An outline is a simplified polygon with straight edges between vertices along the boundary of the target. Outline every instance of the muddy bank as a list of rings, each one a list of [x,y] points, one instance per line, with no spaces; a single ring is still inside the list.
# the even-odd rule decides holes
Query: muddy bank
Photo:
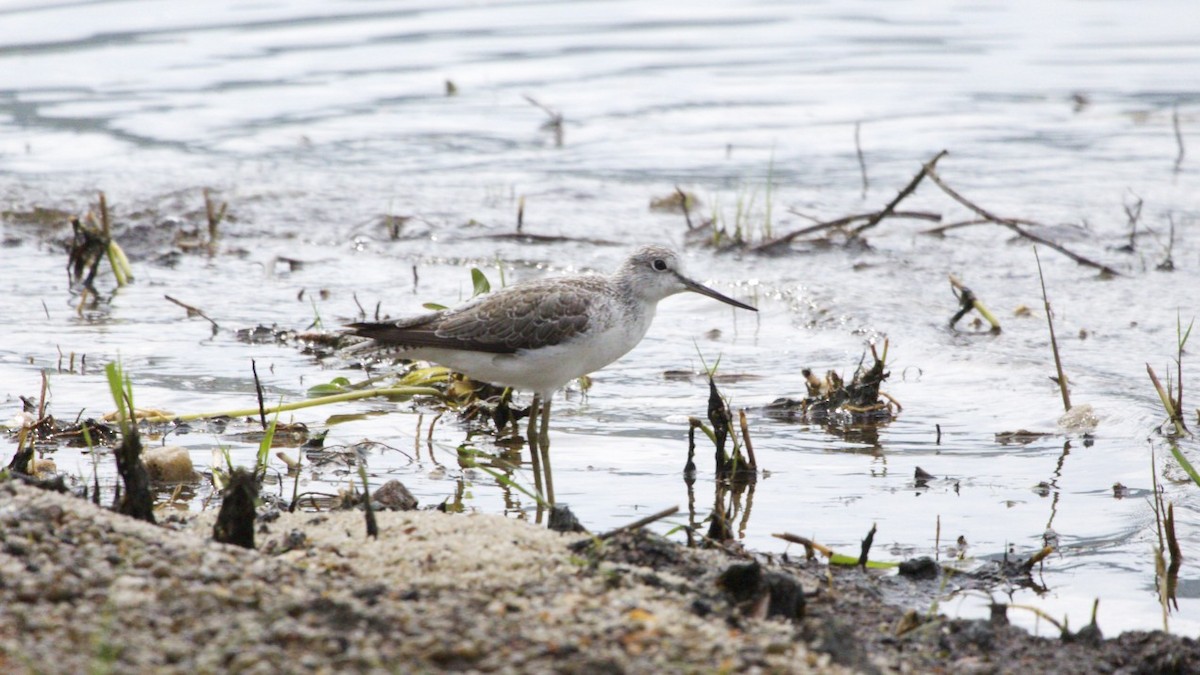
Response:
[[[830,582],[824,566],[764,561],[756,568],[747,557],[686,548],[645,534],[625,535],[601,543],[576,545],[581,535],[562,535],[494,515],[451,515],[429,511],[379,513],[379,540],[365,539],[361,514],[355,512],[275,514],[258,521],[258,551],[211,543],[212,513],[183,518],[160,513],[161,526],[148,525],[95,507],[82,500],[9,482],[0,485],[0,669],[6,672],[409,672],[441,670],[499,672],[925,672],[943,669],[958,672],[1184,672],[1200,660],[1197,641],[1156,633],[1129,633],[1108,641],[1085,635],[1071,641],[1038,639],[1010,626],[933,618],[897,636],[904,613],[878,601],[883,585],[911,583],[901,578],[866,576],[856,570],[836,570]]]

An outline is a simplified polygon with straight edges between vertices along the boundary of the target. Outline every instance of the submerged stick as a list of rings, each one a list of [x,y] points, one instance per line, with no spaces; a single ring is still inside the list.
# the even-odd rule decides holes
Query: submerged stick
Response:
[[[1034,246],[1035,257],[1037,264],[1044,305],[1048,323],[1050,339],[1057,375],[1057,380],[1060,390],[1065,412],[1070,412],[1071,406],[1067,380],[1063,368],[1053,326],[1052,313],[1047,294],[1039,256]]]
[[[1052,553],[1054,552],[1055,548],[1049,545],[1045,546],[1029,558],[1022,566],[1023,569],[1028,572],[1035,566],[1041,562]]]

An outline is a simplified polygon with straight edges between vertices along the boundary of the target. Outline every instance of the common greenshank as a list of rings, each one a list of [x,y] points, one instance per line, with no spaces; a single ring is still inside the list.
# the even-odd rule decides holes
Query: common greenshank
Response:
[[[689,290],[740,308],[757,311],[754,307],[724,295],[685,276],[681,258],[669,248],[649,244],[630,255],[614,274],[561,276],[523,282],[478,297],[458,307],[394,321],[350,324],[351,334],[372,340],[356,351],[380,350],[403,358],[435,362],[479,381],[534,393],[527,435],[532,449],[540,403],[540,430],[536,439],[544,461],[548,461],[548,424],[552,394],[573,380],[600,369],[625,355],[642,340],[652,321],[659,300]]]

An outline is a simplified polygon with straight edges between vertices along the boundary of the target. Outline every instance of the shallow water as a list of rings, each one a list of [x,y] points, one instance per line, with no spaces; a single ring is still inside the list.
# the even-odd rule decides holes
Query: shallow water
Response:
[[[252,358],[272,399],[299,400],[312,384],[362,374],[279,345],[245,345],[233,332],[263,323],[303,330],[318,316],[328,328],[357,316],[358,303],[396,316],[470,296],[470,265],[512,281],[582,269],[611,270],[635,242],[685,243],[683,215],[648,210],[649,202],[682,186],[702,198],[696,218],[715,214],[732,230],[741,204],[749,237],[781,232],[884,206],[939,149],[944,180],[993,213],[1047,223],[1041,233],[1122,273],[1110,281],[1044,247],[1039,248],[1074,402],[1091,404],[1101,419],[1090,440],[1057,430],[1058,400],[1032,247],[998,226],[981,225],[930,238],[926,221],[886,220],[867,234],[869,249],[798,245],[786,256],[726,255],[689,245],[689,270],[714,287],[760,306],[757,317],[697,296],[668,298],[642,346],[597,376],[590,392],[556,399],[552,436],[556,493],[595,531],[688,500],[682,477],[688,417],[704,415],[704,381],[663,378],[664,370],[699,370],[720,357],[720,373],[755,375],[722,386],[737,408],[747,407],[755,451],[769,474],[759,481],[741,538],[752,549],[784,551],[772,532],[793,531],[852,554],[873,522],[879,527],[873,556],[892,560],[933,553],[939,518],[943,548],[962,534],[972,556],[1029,555],[1052,527],[1062,545],[1035,577],[1048,591],[1013,590],[1012,599],[1083,626],[1100,597],[1099,625],[1108,633],[1163,625],[1154,590],[1150,449],[1175,512],[1186,561],[1200,554],[1200,495],[1170,460],[1156,429],[1164,415],[1144,372],[1148,361],[1164,378],[1175,352],[1177,319],[1196,316],[1199,260],[1195,149],[1176,167],[1175,110],[1185,144],[1195,147],[1200,120],[1200,52],[1194,3],[827,3],[537,2],[479,3],[188,3],[172,1],[10,4],[0,12],[0,188],[8,210],[44,206],[82,213],[102,188],[121,224],[203,223],[201,186],[231,205],[218,256],[161,257],[173,244],[127,241],[138,279],[99,310],[76,314],[60,249],[14,218],[0,220],[5,270],[0,277],[0,310],[6,318],[0,372],[9,413],[38,392],[48,368],[52,410],[60,419],[103,414],[109,397],[100,367],[118,357],[133,378],[137,404],[183,413],[253,407]],[[456,462],[467,428],[446,416],[434,428],[431,459],[424,438],[431,419],[408,404],[364,402],[296,412],[292,418],[320,429],[331,415],[389,412],[332,425],[326,446],[377,440],[367,459],[375,481],[398,477],[428,506],[461,494],[467,508],[529,517],[529,499]],[[886,389],[905,409],[871,441],[769,416],[761,408],[778,397],[803,395],[802,367],[850,373],[869,343],[887,338],[891,374]],[[1005,328],[1000,336],[965,335],[945,327],[955,308],[948,273],[956,274],[997,313]],[[206,467],[219,445],[247,464],[255,447],[199,429],[170,438]],[[1171,630],[1200,635],[1199,576],[1184,563]],[[936,212],[948,223],[972,216],[926,181],[900,208]],[[612,241],[540,245],[476,238],[512,230],[523,197],[526,232]],[[941,602],[951,615],[986,616],[985,599],[976,594]],[[90,476],[90,457],[64,447],[53,458],[70,475]],[[695,493],[700,518],[711,508],[712,468],[704,458]],[[1119,252],[1131,231],[1123,207],[1144,200],[1134,253]],[[328,468],[301,489],[334,492],[349,476]],[[1053,433],[1024,445],[999,445],[994,434],[1022,429]],[[563,114],[562,146],[544,126],[549,116],[525,95]],[[164,300],[164,294],[202,308],[221,332]],[[88,355],[85,373],[59,372],[60,355]],[[870,182],[864,198],[855,150],[856,122]],[[412,216],[393,240],[382,222],[387,215]],[[917,466],[940,478],[922,490],[912,480]],[[1012,620],[1048,633],[1027,613],[1012,611]],[[1185,386],[1195,379],[1193,362],[1184,356]],[[1169,248],[1175,271],[1157,270]]]

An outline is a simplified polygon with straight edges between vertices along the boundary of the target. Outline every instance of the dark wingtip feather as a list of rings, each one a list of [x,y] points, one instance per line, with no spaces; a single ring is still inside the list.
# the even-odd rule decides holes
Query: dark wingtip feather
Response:
[[[428,326],[422,325],[413,326],[388,322],[379,323],[369,322],[349,324],[345,326],[352,335],[373,340],[378,346],[387,347],[420,348],[422,347],[484,352],[502,354],[515,353],[516,349],[506,344],[442,336]]]

